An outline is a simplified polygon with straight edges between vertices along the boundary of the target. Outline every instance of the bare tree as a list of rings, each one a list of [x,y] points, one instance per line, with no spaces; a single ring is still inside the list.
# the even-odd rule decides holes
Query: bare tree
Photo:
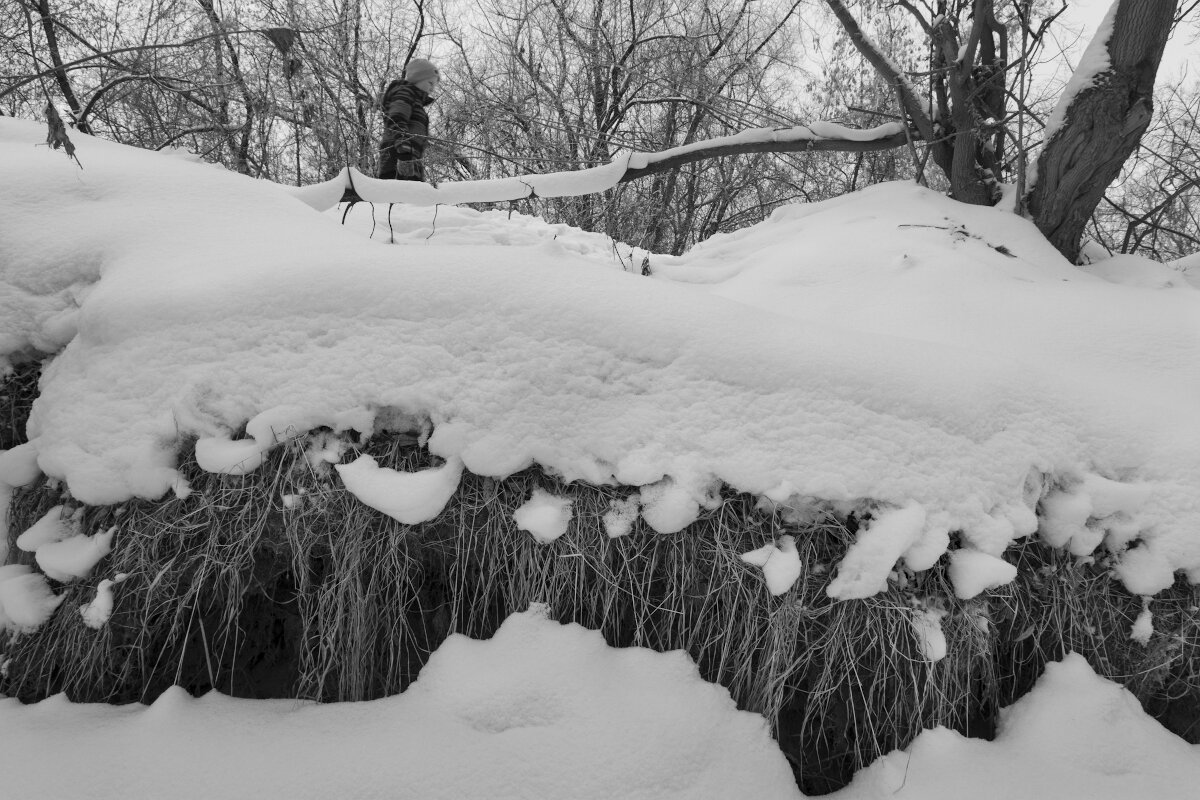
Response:
[[[949,182],[952,197],[975,205],[997,203],[1004,178],[1009,98],[1014,94],[1006,85],[1010,69],[1009,27],[999,21],[993,0],[939,0],[924,12],[909,0],[900,0],[929,36],[931,54],[926,94],[864,31],[844,0],[825,1],[862,55],[894,89],[907,120]],[[1152,117],[1154,81],[1169,32],[1179,9],[1177,0],[1116,0],[1112,28],[1090,48],[1088,67],[1097,73],[1062,102],[1062,124],[1053,128],[1037,162],[1037,178],[1027,196],[1028,211],[1037,225],[1061,253],[1073,260],[1078,256],[1083,231],[1105,191],[1138,144]],[[1013,3],[1019,24],[1027,34],[1032,26],[1029,3]]]
[[[1200,119],[1196,110],[1200,101],[1200,83],[1189,88],[1173,87],[1161,93],[1156,121],[1143,137],[1141,146],[1126,163],[1122,173],[1092,216],[1087,233],[1110,252],[1140,253],[1162,261],[1171,261],[1200,250]]]
[[[372,172],[377,131],[376,96],[412,54],[441,41],[446,78],[432,155],[435,175],[479,178],[574,169],[606,162],[621,150],[659,151],[757,127],[779,128],[831,117],[862,128],[890,118],[901,125],[866,142],[850,136],[766,144],[760,141],[703,148],[627,173],[625,183],[606,195],[530,200],[536,212],[662,252],[679,252],[705,236],[762,219],[778,204],[797,197],[814,200],[880,180],[915,176],[969,203],[994,204],[1006,185],[1016,184],[1023,208],[1061,252],[1075,259],[1087,224],[1116,248],[1174,252],[1191,236],[1196,188],[1191,172],[1173,169],[1171,159],[1186,159],[1185,134],[1154,145],[1168,155],[1136,159],[1126,170],[1128,187],[1097,210],[1106,189],[1136,149],[1152,119],[1154,81],[1168,29],[1196,5],[1169,0],[1118,0],[1113,21],[1089,57],[1088,81],[1077,82],[1047,132],[1029,90],[1030,65],[1066,0],[825,0],[845,43],[813,101],[797,97],[797,0],[698,0],[486,0],[469,28],[422,0],[400,5],[380,0],[124,0],[0,0],[0,45],[0,102],[11,113],[40,114],[48,99],[61,99],[78,128],[142,147],[182,145],[249,175],[300,182],[326,178],[349,164]],[[852,47],[881,80],[872,84],[845,57]],[[1035,179],[1024,185],[1027,163],[1040,145]],[[1176,114],[1175,131],[1194,130],[1194,120]]]
[[[634,4],[602,0],[527,0],[491,3],[483,8],[474,27],[453,37],[458,50],[459,80],[441,109],[454,138],[452,167],[459,175],[477,177],[565,170],[607,162],[621,149],[652,151],[723,135],[748,127],[786,123],[789,95],[782,55],[791,51],[789,29],[799,5],[795,0],[731,4],[653,0]],[[658,250],[678,253],[706,231],[721,230],[726,220],[751,208],[760,216],[770,212],[769,186],[778,200],[794,196],[787,182],[775,182],[778,163],[743,159],[735,166],[713,164],[691,167],[692,160],[645,173],[649,180],[607,196],[568,198],[540,203],[541,213]]]

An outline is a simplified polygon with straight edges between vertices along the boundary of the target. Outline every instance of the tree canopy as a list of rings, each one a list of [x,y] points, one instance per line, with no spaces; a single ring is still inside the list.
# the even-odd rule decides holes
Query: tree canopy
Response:
[[[0,0],[9,11],[0,23],[0,113],[41,116],[49,103],[78,131],[153,149],[184,147],[247,175],[300,185],[324,180],[349,165],[373,174],[381,90],[416,53],[441,61],[445,86],[437,102],[429,171],[439,181],[503,177],[594,167],[622,151],[658,152],[691,144],[691,151],[630,171],[618,188],[601,194],[523,200],[521,208],[657,251],[678,253],[712,234],[757,222],[782,203],[823,199],[881,180],[916,179],[968,203],[1012,202],[1070,259],[1088,237],[1113,250],[1170,259],[1198,249],[1200,188],[1189,168],[1200,150],[1193,109],[1198,87],[1154,81],[1168,36],[1198,4],[1168,0],[1117,0],[1065,90],[1043,80],[1047,63],[1067,57],[1050,45],[1066,3],[1043,0],[848,0],[684,3],[677,0],[415,0],[404,6],[365,0],[303,5],[265,0],[136,0],[116,6],[96,0]],[[786,128],[826,121],[867,130],[890,120],[900,125],[886,137],[822,137],[819,143],[698,145],[753,128]]]

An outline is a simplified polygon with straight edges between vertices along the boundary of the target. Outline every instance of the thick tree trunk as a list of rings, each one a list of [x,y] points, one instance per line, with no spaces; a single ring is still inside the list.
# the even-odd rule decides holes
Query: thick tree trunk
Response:
[[[1110,66],[1070,100],[1062,126],[1052,134],[1037,162],[1036,180],[1026,199],[1030,214],[1046,238],[1071,261],[1077,260],[1084,228],[1109,185],[1115,180],[1128,156],[1135,150],[1152,117],[1154,82],[1177,6],[1177,0],[1119,0],[1112,31],[1107,44]]]

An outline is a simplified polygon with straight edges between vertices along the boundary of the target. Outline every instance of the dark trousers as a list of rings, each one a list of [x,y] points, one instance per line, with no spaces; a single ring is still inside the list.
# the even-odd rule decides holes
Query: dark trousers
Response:
[[[392,147],[380,149],[380,161],[378,178],[385,179],[423,181],[424,177],[423,163],[419,160],[413,159],[411,154],[406,153],[399,156]],[[398,170],[399,165],[401,161],[412,164],[413,170],[411,175],[401,175]]]

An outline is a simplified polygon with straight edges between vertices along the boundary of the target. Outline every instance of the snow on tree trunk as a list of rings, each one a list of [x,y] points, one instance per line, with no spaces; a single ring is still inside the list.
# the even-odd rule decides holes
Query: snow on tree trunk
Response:
[[[1116,0],[1110,14],[1112,24],[1102,26],[1079,64],[1079,70],[1096,70],[1090,80],[1072,81],[1060,103],[1061,127],[1048,127],[1048,141],[1037,162],[1027,201],[1031,216],[1046,238],[1073,262],[1078,256],[1084,228],[1107,188],[1118,175],[1127,157],[1136,149],[1152,117],[1154,82],[1177,6],[1176,0]]]

